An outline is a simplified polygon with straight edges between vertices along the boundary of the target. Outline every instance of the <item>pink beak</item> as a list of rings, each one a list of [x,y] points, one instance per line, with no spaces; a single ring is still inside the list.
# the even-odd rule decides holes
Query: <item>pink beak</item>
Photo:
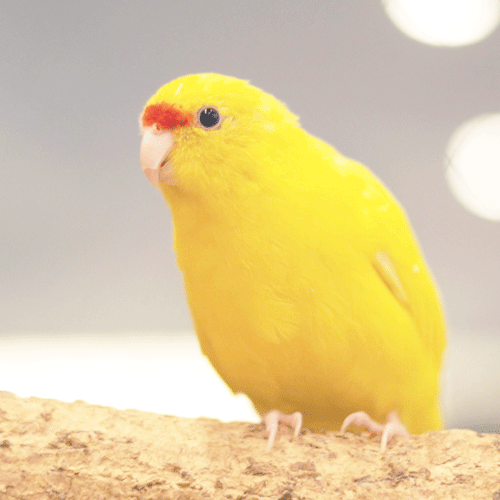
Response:
[[[176,179],[172,172],[172,163],[169,156],[175,144],[172,132],[160,129],[155,124],[144,128],[140,151],[140,158],[142,169],[148,179],[155,188],[159,187],[161,182],[168,185],[176,185]]]

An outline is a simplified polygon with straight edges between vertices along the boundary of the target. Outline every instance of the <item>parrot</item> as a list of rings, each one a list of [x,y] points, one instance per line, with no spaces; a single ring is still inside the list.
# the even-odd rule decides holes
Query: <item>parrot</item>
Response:
[[[334,147],[306,132],[285,104],[243,79],[212,73],[182,76],[161,87],[147,102],[140,116],[141,141],[140,158],[142,170],[153,186],[160,190],[172,214],[174,253],[183,278],[186,296],[202,352],[234,393],[246,393],[265,424],[268,450],[274,445],[280,423],[292,427],[296,437],[303,426],[311,429],[344,431],[352,425],[381,436],[382,450],[394,436],[405,436],[442,428],[439,400],[439,378],[446,341],[444,318],[439,295],[404,210],[380,180],[365,166],[340,154]]]

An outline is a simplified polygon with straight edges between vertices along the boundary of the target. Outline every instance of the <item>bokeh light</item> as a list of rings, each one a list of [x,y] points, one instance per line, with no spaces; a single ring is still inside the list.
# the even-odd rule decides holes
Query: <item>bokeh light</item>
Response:
[[[500,0],[382,0],[385,9],[388,16],[398,29],[408,36],[420,42],[432,45],[453,47],[473,44],[483,39],[492,33],[500,23]]]
[[[452,136],[446,149],[446,177],[451,190],[460,203],[471,212],[481,217],[492,220],[500,221],[500,114],[486,114],[471,120],[460,126]]]

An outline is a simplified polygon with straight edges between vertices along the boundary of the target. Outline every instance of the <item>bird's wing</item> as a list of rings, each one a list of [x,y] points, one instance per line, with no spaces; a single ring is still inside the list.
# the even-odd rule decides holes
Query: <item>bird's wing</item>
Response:
[[[353,198],[351,207],[358,207],[357,226],[361,229],[356,238],[363,252],[370,261],[374,270],[402,308],[406,310],[415,323],[425,349],[436,362],[436,367],[440,366],[445,345],[445,326],[437,290],[416,241],[411,227],[404,212],[387,189],[366,167],[348,158],[336,157],[336,164],[349,169],[358,182],[355,189],[349,193]]]
[[[445,332],[444,321],[437,290],[421,254],[402,209],[397,208],[395,216],[391,218],[390,223],[392,227],[387,231],[380,231],[378,235],[380,239],[378,248],[372,253],[371,264],[381,280],[385,284],[402,308],[406,309],[415,322],[424,346],[439,367],[445,345]]]
[[[373,259],[372,264],[381,279],[404,308],[409,308],[408,298],[405,291],[392,260],[390,258],[384,251],[380,250],[376,252],[376,253]]]

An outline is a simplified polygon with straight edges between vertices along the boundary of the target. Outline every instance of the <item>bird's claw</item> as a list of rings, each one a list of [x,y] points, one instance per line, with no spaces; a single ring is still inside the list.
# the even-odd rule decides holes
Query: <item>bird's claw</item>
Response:
[[[272,410],[263,415],[263,421],[266,427],[266,433],[268,434],[267,451],[271,449],[275,441],[277,434],[280,422],[292,427],[294,431],[294,437],[297,437],[300,433],[302,426],[302,415],[299,411],[289,415],[285,414],[278,410]]]
[[[397,411],[392,411],[388,414],[386,424],[381,424],[375,421],[365,412],[361,411],[350,414],[345,418],[340,429],[343,433],[351,424],[365,429],[374,434],[381,435],[381,452],[385,451],[387,445],[394,437],[398,436],[406,438],[409,437],[409,432],[400,420]]]

